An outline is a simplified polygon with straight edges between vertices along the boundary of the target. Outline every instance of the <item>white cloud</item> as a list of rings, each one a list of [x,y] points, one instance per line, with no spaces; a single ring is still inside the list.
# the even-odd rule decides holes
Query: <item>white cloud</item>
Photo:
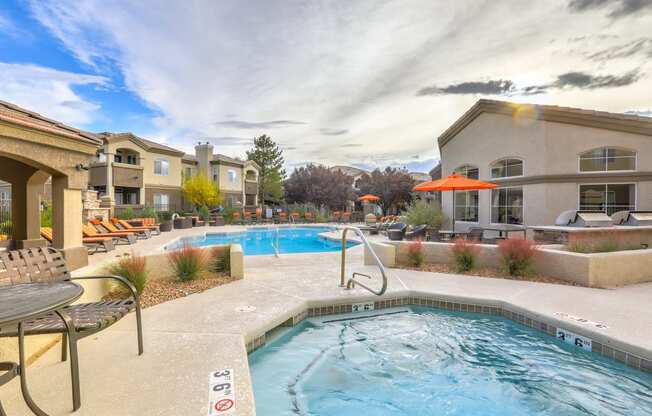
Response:
[[[567,42],[574,37],[618,34],[618,43],[645,36],[652,21],[650,14],[616,21],[602,14],[568,12],[566,0],[532,3],[515,0],[502,2],[469,0],[465,1],[395,0],[346,2],[289,0],[282,2],[203,1],[167,2],[164,8],[156,1],[117,1],[108,6],[101,0],[32,0],[33,14],[83,62],[108,72],[116,67],[123,73],[127,86],[161,115],[155,121],[161,139],[185,149],[199,137],[242,137],[267,132],[284,145],[289,162],[314,161],[325,163],[404,163],[417,153],[422,160],[438,157],[434,140],[480,96],[416,96],[417,90],[430,85],[443,85],[492,79],[506,79],[537,84],[571,71],[619,75],[632,69],[627,60],[601,63],[599,69],[585,54],[605,48],[596,41],[583,45]],[[649,76],[635,86],[595,91],[555,91],[523,100],[617,111],[650,105],[648,92],[652,87]],[[241,156],[247,145],[237,141],[218,150]],[[280,128],[262,130],[266,123],[277,120],[297,122]],[[324,126],[348,131],[340,135],[323,135]],[[637,61],[645,73],[647,61]],[[352,142],[361,146],[341,147]]]
[[[0,62],[0,96],[3,100],[11,102],[62,122],[82,127],[97,118],[100,105],[87,101],[74,92],[71,86],[80,85],[107,85],[108,81],[105,77],[60,71],[35,65],[15,64],[4,63]]]

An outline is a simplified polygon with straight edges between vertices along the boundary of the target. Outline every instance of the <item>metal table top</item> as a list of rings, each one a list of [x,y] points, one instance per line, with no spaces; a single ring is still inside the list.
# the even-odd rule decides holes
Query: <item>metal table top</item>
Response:
[[[58,282],[36,283],[19,284],[5,287],[0,287],[0,327],[13,325],[18,323],[61,308],[77,300],[83,293],[83,288],[76,283],[69,281],[62,281]]]

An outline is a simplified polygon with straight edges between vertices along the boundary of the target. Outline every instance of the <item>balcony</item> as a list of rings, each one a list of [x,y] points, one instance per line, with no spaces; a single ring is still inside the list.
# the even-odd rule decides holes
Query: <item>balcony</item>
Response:
[[[250,181],[246,180],[245,183],[245,194],[250,195],[254,195],[258,193],[258,185],[256,181]]]
[[[113,186],[119,187],[138,188],[142,188],[144,183],[143,178],[143,168],[142,166],[127,164],[112,162],[113,178]]]

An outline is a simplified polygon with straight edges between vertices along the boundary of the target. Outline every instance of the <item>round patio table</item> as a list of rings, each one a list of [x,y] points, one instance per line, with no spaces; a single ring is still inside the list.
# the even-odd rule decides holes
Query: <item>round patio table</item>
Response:
[[[58,281],[58,282],[18,284],[0,288],[0,330],[10,330],[17,328],[19,347],[19,363],[0,363],[0,370],[7,369],[7,373],[0,378],[0,384],[7,382],[17,374],[20,378],[22,395],[26,403],[33,413],[39,416],[48,416],[35,404],[28,391],[25,359],[24,336],[24,323],[35,319],[43,315],[53,312],[57,313],[62,309],[79,298],[83,293],[83,288],[74,282],[66,281]]]

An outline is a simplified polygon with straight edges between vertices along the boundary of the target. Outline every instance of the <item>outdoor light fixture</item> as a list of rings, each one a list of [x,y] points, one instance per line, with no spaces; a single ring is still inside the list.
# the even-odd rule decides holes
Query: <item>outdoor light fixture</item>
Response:
[[[75,166],[76,170],[79,171],[85,170],[88,171],[89,169],[89,167],[84,165],[80,163],[76,165]]]

